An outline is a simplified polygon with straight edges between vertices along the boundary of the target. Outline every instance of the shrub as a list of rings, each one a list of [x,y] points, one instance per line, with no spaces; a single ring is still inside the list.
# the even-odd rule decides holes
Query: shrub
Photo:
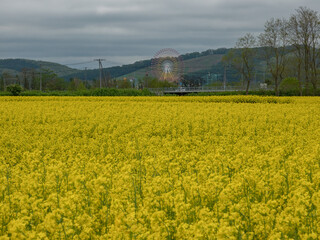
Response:
[[[14,84],[7,86],[7,91],[9,92],[14,96],[18,96],[20,95],[22,91],[22,87],[18,84]]]
[[[285,78],[281,83],[279,87],[282,94],[289,95],[300,95],[300,85],[298,79],[293,77],[289,77],[291,78]]]

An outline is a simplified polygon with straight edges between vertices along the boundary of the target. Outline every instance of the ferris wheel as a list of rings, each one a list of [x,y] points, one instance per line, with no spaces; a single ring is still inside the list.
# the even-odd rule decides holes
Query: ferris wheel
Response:
[[[183,62],[180,54],[175,50],[170,48],[165,48],[167,49],[163,49],[156,53],[156,54],[152,60],[152,69],[154,76],[155,76],[161,81],[166,81],[178,83],[180,80],[183,70]]]

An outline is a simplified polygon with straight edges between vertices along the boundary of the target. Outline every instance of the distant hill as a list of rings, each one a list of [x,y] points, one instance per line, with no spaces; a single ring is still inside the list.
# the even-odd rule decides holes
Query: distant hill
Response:
[[[189,53],[182,55],[184,70],[185,74],[194,74],[199,71],[208,72],[216,65],[220,62],[223,55],[227,53],[228,49],[224,48],[214,50],[209,50],[202,52],[197,52]],[[147,60],[139,61],[132,64],[125,65],[107,68],[104,68],[104,73],[109,75],[113,78],[120,78],[127,77],[138,78],[142,78],[147,73],[152,75],[152,71],[151,67],[152,59]],[[64,76],[65,79],[69,79],[75,77],[81,79],[99,79],[99,69],[93,69],[95,70],[80,71]]]
[[[112,78],[115,78],[131,73],[140,69],[143,69],[151,65],[151,60],[145,60],[143,61],[138,61],[132,64],[125,65],[106,68],[103,69],[105,74],[109,74]],[[78,70],[77,72],[62,76],[66,79],[75,78],[92,80],[95,79],[99,79],[100,72],[99,69],[94,69],[90,70]]]
[[[207,72],[220,62],[223,56],[223,54],[214,54],[212,55],[202,56],[186,59],[188,60],[183,60],[182,67],[183,65],[183,70],[184,74],[189,75],[197,74],[198,72],[202,71],[207,73]],[[153,74],[151,66],[151,61],[146,67],[138,69],[135,71],[123,74],[124,75],[116,76],[121,78],[125,77],[130,78],[140,78],[144,77],[146,73],[147,73],[152,76],[153,76]],[[105,70],[108,71],[108,69]]]
[[[15,75],[19,73],[24,69],[32,70],[31,69],[38,71],[42,68],[43,69],[49,69],[56,73],[57,75],[61,77],[72,74],[76,74],[80,70],[73,69],[63,65],[56,63],[49,62],[43,61],[39,61],[23,59],[0,59],[0,73],[4,73],[5,72]]]
[[[186,75],[193,77],[200,77],[208,82],[221,81],[223,80],[224,70],[224,66],[221,61],[222,57],[231,49],[222,48],[214,50],[210,49],[203,52],[198,52],[188,53],[181,56],[182,60],[183,72]],[[99,69],[85,70],[78,70],[59,64],[50,62],[21,59],[4,59],[0,61],[0,73],[8,72],[14,75],[20,73],[24,68],[31,69],[40,70],[40,68],[45,69],[49,69],[56,73],[58,76],[63,78],[68,81],[72,78],[86,79],[88,80],[99,79],[100,72]],[[113,78],[121,79],[125,77],[139,79],[144,77],[147,72],[149,76],[153,76],[153,72],[151,68],[152,63],[152,59],[139,61],[131,64],[106,68],[103,69],[105,74]],[[265,64],[263,60],[257,58],[256,60],[258,68],[255,75],[255,80],[262,80],[263,76],[265,78],[264,70]],[[235,69],[229,68],[227,70],[227,77],[228,81],[239,81],[240,77]]]

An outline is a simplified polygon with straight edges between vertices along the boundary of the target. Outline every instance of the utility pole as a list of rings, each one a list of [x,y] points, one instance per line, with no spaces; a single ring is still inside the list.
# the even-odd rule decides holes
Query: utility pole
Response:
[[[99,65],[100,75],[99,79],[100,81],[100,88],[102,88],[102,72],[103,70],[102,61],[107,61],[104,59],[94,59],[94,61],[98,61]]]

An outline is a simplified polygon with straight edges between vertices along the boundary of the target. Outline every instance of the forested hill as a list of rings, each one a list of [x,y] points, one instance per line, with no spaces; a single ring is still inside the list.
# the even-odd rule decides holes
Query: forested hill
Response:
[[[187,74],[194,73],[201,71],[207,72],[219,62],[220,62],[222,56],[227,53],[228,49],[224,48],[220,48],[215,50],[211,49],[201,52],[197,52],[189,53],[181,55],[181,59],[182,59],[184,63],[187,62],[187,64],[182,65],[191,66],[186,69]],[[137,77],[141,77],[147,72],[151,72],[150,66],[151,66],[152,59],[147,60],[139,61],[132,64],[125,65],[112,67],[108,68],[104,68],[104,72],[109,75],[113,78],[117,78],[128,75]],[[99,79],[99,72],[98,68],[93,70],[81,71],[68,75],[65,75],[64,78],[69,79],[75,77],[81,79]],[[202,67],[200,66],[202,63]]]
[[[0,61],[0,74],[7,73],[14,75],[20,73],[24,70],[33,70],[38,71],[41,69],[49,69],[66,80],[70,80],[71,78],[86,79],[88,80],[99,79],[99,69],[85,70],[72,69],[72,68],[59,64],[50,62],[21,59],[5,59]],[[195,77],[207,78],[208,73],[212,77],[220,79],[224,72],[224,66],[221,61],[223,56],[231,49],[222,48],[215,50],[211,49],[201,52],[188,53],[181,56],[184,74]],[[130,78],[142,78],[147,73],[152,75],[152,71],[151,67],[152,59],[139,61],[132,64],[104,68],[104,74],[105,74],[112,78],[121,78],[125,77]],[[233,69],[228,69],[228,78],[231,80],[238,81]],[[262,60],[257,59],[258,65],[261,65]]]
[[[99,69],[87,70],[87,71],[75,69],[66,66],[61,64],[51,62],[43,61],[39,61],[24,59],[0,59],[0,74],[7,73],[11,75],[16,75],[20,73],[24,70],[33,70],[38,71],[42,68],[43,69],[49,69],[55,73],[60,77],[62,77],[67,80],[71,78],[88,79],[90,80],[99,78]],[[199,70],[204,72],[209,71],[211,67],[219,62],[222,55],[223,55],[229,50],[224,48],[214,50],[209,50],[202,52],[198,52],[188,53],[181,56],[184,62],[186,61],[188,66],[198,66],[193,69],[190,67],[188,67],[187,72],[188,74],[192,72],[194,73]],[[131,74],[137,73],[136,77],[141,77],[140,74],[150,71],[152,59],[147,60],[139,61],[134,63],[120,66],[109,67],[104,69],[104,73],[110,75],[110,77],[115,78],[121,77],[126,75]],[[205,58],[209,56],[212,57]]]
[[[79,70],[74,69],[67,67],[67,66],[56,63],[44,61],[39,61],[23,59],[0,59],[0,73],[8,73],[12,75],[15,75],[20,73],[24,70],[33,70],[38,71],[42,68],[43,69],[49,69],[61,77],[79,72]]]

